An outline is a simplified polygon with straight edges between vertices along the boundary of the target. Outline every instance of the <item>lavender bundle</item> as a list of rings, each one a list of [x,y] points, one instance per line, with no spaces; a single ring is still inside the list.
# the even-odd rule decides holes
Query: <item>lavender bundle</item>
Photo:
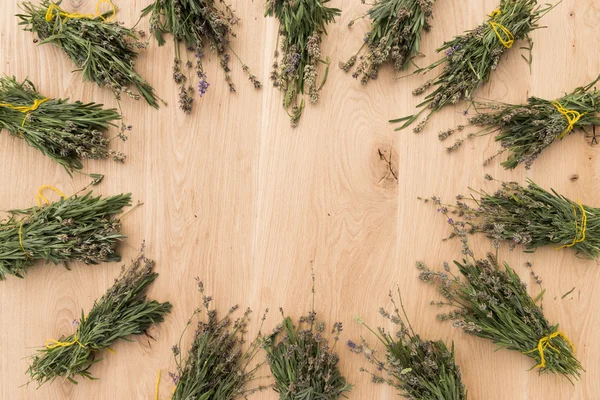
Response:
[[[463,278],[453,275],[449,264],[444,262],[444,272],[434,272],[421,263],[417,263],[421,280],[437,286],[445,301],[431,303],[440,306],[456,307],[454,311],[438,315],[440,321],[451,320],[454,327],[459,327],[467,333],[493,341],[498,347],[517,351],[535,360],[539,373],[560,373],[570,380],[579,378],[583,369],[575,354],[574,345],[564,332],[560,331],[558,323],[552,326],[545,317],[542,308],[529,296],[526,286],[515,272],[507,263],[500,267],[495,258],[490,255],[488,259],[476,260],[467,242],[465,224],[458,223],[453,226],[463,242],[463,261],[454,261]]]
[[[192,109],[194,87],[182,69],[181,46],[182,41],[188,51],[195,51],[195,64],[188,60],[184,66],[189,69],[194,68],[195,74],[199,81],[197,85],[199,97],[202,97],[208,89],[209,83],[203,66],[204,48],[208,46],[212,50],[216,51],[225,74],[225,79],[231,92],[236,92],[235,86],[231,78],[231,71],[229,66],[230,54],[234,55],[242,65],[242,69],[248,76],[253,85],[257,89],[261,88],[261,84],[255,75],[251,73],[249,67],[241,61],[230,45],[231,38],[235,36],[233,28],[239,21],[232,9],[221,0],[222,8],[217,7],[215,0],[156,0],[143,10],[143,15],[150,14],[150,22],[151,30],[160,47],[165,44],[164,35],[169,33],[173,35],[175,44],[175,57],[173,69],[173,79],[179,86],[179,100],[180,108],[188,115]]]
[[[380,372],[385,371],[387,378],[362,368],[360,370],[370,374],[374,383],[385,383],[397,389],[402,396],[410,399],[429,400],[463,400],[467,399],[467,393],[461,378],[461,373],[454,359],[454,344],[449,350],[443,341],[425,341],[419,335],[415,333],[408,319],[399,293],[400,304],[406,323],[405,323],[394,298],[390,290],[389,296],[394,307],[394,312],[390,313],[383,308],[380,309],[380,314],[399,328],[395,335],[381,327],[375,331],[365,324],[362,319],[356,318],[359,323],[367,327],[385,347],[385,361],[378,358],[374,349],[363,338],[360,345],[350,340],[347,345],[353,353],[364,354],[366,360],[370,363]]]
[[[493,194],[481,192],[480,199],[475,200],[476,206],[470,206],[463,196],[457,196],[456,206],[450,212],[455,217],[449,219],[449,223],[464,222],[469,228],[469,233],[482,232],[492,239],[494,247],[498,248],[501,241],[511,241],[511,249],[518,244],[524,245],[527,251],[532,251],[543,246],[551,246],[556,249],[571,248],[586,258],[597,259],[600,255],[600,209],[583,205],[553,191],[548,192],[528,179],[528,185],[524,187],[515,182],[502,182],[500,189]],[[440,200],[435,196],[433,199],[439,206],[442,213],[449,213],[448,207],[441,205]],[[486,179],[492,178],[487,174]]]
[[[274,62],[271,77],[274,86],[285,93],[283,105],[290,118],[292,127],[297,126],[305,105],[304,94],[308,93],[310,102],[314,104],[318,101],[320,92],[326,81],[330,63],[329,57],[322,59],[320,47],[323,35],[327,34],[326,25],[333,22],[342,12],[338,9],[325,6],[331,0],[267,0],[265,16],[273,16],[277,18],[280,26],[277,47],[274,53]],[[317,68],[319,63],[326,64],[326,69],[322,82],[318,83],[318,75]],[[281,48],[282,55],[279,59],[279,39],[282,39]]]
[[[405,69],[415,56],[419,54],[419,47],[422,30],[429,31],[430,27],[429,20],[432,16],[432,7],[436,0],[376,0],[365,16],[369,16],[371,20],[371,29],[366,35],[363,43],[359,50],[345,62],[340,62],[339,67],[348,73],[358,60],[358,65],[352,75],[357,80],[360,76],[360,81],[364,86],[369,80],[377,78],[379,69],[388,62],[393,64],[394,70],[399,71]],[[349,23],[349,27],[353,26],[355,19]]]
[[[109,139],[105,138],[105,131],[111,126],[117,126],[114,121],[122,119],[116,109],[103,109],[101,104],[91,103],[85,104],[79,101],[69,103],[67,99],[50,99],[41,95],[29,79],[19,82],[13,77],[0,77],[0,127],[7,130],[13,136],[24,139],[26,143],[61,165],[70,173],[83,168],[82,159],[105,159],[111,156],[115,161],[124,162],[125,156],[120,152],[108,149]],[[126,128],[122,125],[120,136]]]
[[[44,260],[55,264],[79,261],[89,264],[120,261],[120,257],[116,250],[117,243],[127,237],[121,233],[121,221],[114,216],[122,212],[122,208],[131,204],[131,194],[124,194],[108,197],[94,197],[91,192],[84,195],[67,197],[55,188],[44,186],[38,191],[38,206],[26,209],[9,211],[10,217],[7,221],[0,223],[0,280],[4,280],[8,274],[23,278],[29,268],[38,260]],[[50,203],[40,191],[46,188],[53,189],[63,198],[59,201]]]
[[[472,138],[491,134],[495,134],[495,140],[501,143],[502,147],[496,154],[485,161],[485,165],[489,164],[493,159],[505,152],[509,153],[508,159],[501,164],[507,169],[512,169],[523,163],[528,170],[541,152],[557,140],[561,140],[567,135],[572,133],[577,129],[585,131],[586,127],[600,125],[600,91],[593,87],[600,79],[600,77],[584,87],[576,88],[573,92],[553,101],[543,99],[536,97],[530,97],[527,104],[516,105],[494,102],[474,102],[477,114],[469,119],[471,125],[483,128],[475,133],[470,133],[467,137]],[[456,129],[452,129],[439,133],[439,139],[444,140],[453,134],[457,130],[462,131],[464,127],[460,126]],[[465,140],[461,138],[456,141],[454,145],[447,147],[448,151],[455,151]]]
[[[161,322],[171,309],[171,304],[167,302],[163,303],[147,299],[145,293],[148,287],[159,275],[153,271],[154,262],[141,255],[136,258],[128,269],[122,272],[111,288],[96,302],[88,314],[75,323],[77,330],[73,335],[57,340],[48,340],[44,349],[39,350],[27,371],[32,379],[40,385],[60,377],[67,379],[74,384],[78,382],[74,379],[79,376],[88,379],[95,379],[88,369],[102,359],[97,359],[97,354],[105,349],[111,351],[110,346],[119,339],[126,339],[130,335],[139,335],[144,333],[153,325]]]
[[[60,7],[62,1],[53,2],[44,0],[39,4],[25,2],[20,5],[25,13],[17,15],[24,30],[35,33],[41,41],[40,44],[52,44],[65,52],[83,74],[84,81],[94,82],[100,87],[107,87],[111,89],[116,98],[120,99],[122,93],[137,100],[143,97],[151,106],[158,108],[158,98],[151,85],[134,70],[138,49],[146,47],[146,43],[139,41],[138,32],[124,27],[119,23],[110,21],[116,12],[116,7],[108,0],[100,0],[97,6],[96,15],[90,14],[69,13]],[[99,6],[106,2],[112,6],[112,10],[102,14],[98,11]],[[134,87],[138,93],[132,91],[129,87]]]
[[[218,319],[216,310],[210,308],[212,297],[204,295],[204,284],[197,279],[199,289],[202,295],[203,307],[196,310],[188,322],[187,328],[195,317],[201,313],[206,312],[207,322],[198,321],[193,341],[186,360],[182,360],[180,349],[181,341],[172,348],[177,364],[177,374],[170,374],[176,386],[171,400],[205,399],[218,400],[229,400],[240,397],[244,397],[266,388],[262,386],[254,389],[247,389],[248,383],[253,380],[262,363],[257,364],[248,369],[249,365],[260,348],[260,331],[257,336],[248,346],[247,351],[242,351],[243,339],[249,321],[250,309],[246,310],[241,318],[236,319],[232,324],[232,314],[237,310],[237,306],[232,307],[224,318]]]
[[[420,132],[431,116],[444,107],[450,104],[455,104],[462,100],[469,100],[482,83],[488,81],[492,73],[497,67],[504,52],[511,48],[516,41],[527,38],[530,44],[529,51],[533,45],[529,36],[532,31],[539,28],[538,22],[554,6],[539,7],[536,0],[501,0],[499,8],[492,13],[487,21],[478,27],[445,43],[436,51],[445,53],[445,57],[426,67],[418,69],[415,73],[426,73],[444,64],[442,72],[437,76],[413,91],[413,95],[420,95],[434,85],[435,90],[426,96],[424,101],[416,107],[423,109],[413,115],[389,121],[395,123],[404,122],[397,130],[404,129],[413,123],[426,109],[430,110],[426,118],[414,128],[414,132]]]

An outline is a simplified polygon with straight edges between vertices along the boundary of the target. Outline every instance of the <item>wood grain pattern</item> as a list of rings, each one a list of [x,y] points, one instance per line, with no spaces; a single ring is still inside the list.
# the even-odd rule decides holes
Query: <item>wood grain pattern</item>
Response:
[[[24,280],[12,278],[0,285],[0,399],[153,399],[157,371],[175,369],[170,350],[199,300],[192,277],[201,276],[222,312],[237,303],[255,310],[255,331],[261,309],[282,307],[296,318],[310,309],[310,267],[317,273],[317,312],[327,322],[344,321],[343,341],[368,333],[351,319],[360,314],[371,326],[383,323],[377,308],[387,305],[387,291],[399,284],[414,326],[425,337],[453,340],[471,400],[535,399],[600,400],[600,307],[600,266],[595,262],[581,260],[569,251],[541,250],[532,255],[501,249],[501,255],[531,284],[524,262],[530,259],[545,283],[545,314],[569,334],[587,373],[575,386],[558,376],[537,376],[529,358],[510,351],[494,352],[494,345],[437,322],[429,300],[438,298],[433,289],[419,283],[414,265],[418,259],[435,266],[459,256],[459,243],[441,241],[449,229],[433,208],[417,201],[415,197],[436,194],[448,199],[470,187],[494,190],[482,175],[524,182],[526,177],[590,205],[600,205],[599,149],[579,132],[544,152],[531,170],[503,171],[498,163],[482,168],[482,161],[498,149],[491,137],[469,142],[455,154],[447,154],[435,133],[464,121],[463,106],[442,111],[421,134],[394,131],[387,119],[409,114],[418,102],[410,92],[425,79],[419,75],[395,81],[387,69],[365,88],[334,66],[318,106],[308,106],[298,129],[291,129],[278,92],[267,81],[278,28],[274,20],[263,18],[263,0],[231,0],[241,19],[234,49],[266,85],[256,93],[239,68],[232,68],[238,94],[229,94],[215,56],[210,55],[207,71],[212,86],[189,118],[176,109],[176,89],[171,79],[173,49],[152,44],[140,57],[138,69],[171,105],[157,111],[132,100],[123,102],[125,116],[135,127],[127,142],[113,145],[129,155],[128,163],[88,162],[84,171],[106,174],[106,180],[95,190],[106,195],[130,191],[145,205],[127,217],[123,226],[130,238],[121,248],[126,260],[133,256],[145,238],[148,256],[156,259],[160,276],[149,295],[174,303],[173,313],[151,333],[156,340],[137,337],[133,343],[121,342],[92,371],[100,380],[23,387],[28,358],[46,339],[72,333],[71,321],[103,294],[118,273],[121,265],[71,265],[71,271],[55,266],[37,265]],[[593,0],[565,0],[541,22],[549,27],[532,33],[535,44],[531,75],[515,47],[477,96],[513,102],[524,101],[529,93],[550,99],[589,81],[599,73],[600,2]],[[0,56],[2,72],[33,80],[45,95],[116,104],[110,93],[82,80],[69,61],[57,48],[33,45],[31,35],[17,28],[17,2],[5,0],[0,18]],[[34,204],[34,191],[42,184],[54,184],[70,194],[88,183],[81,174],[72,179],[61,168],[5,132],[0,137],[0,207],[4,210]],[[445,40],[480,23],[498,4],[495,0],[440,0],[435,6],[433,28],[424,38],[420,66],[438,58],[433,50]],[[359,20],[350,31],[345,24],[367,9],[357,0],[333,0],[344,12],[323,45],[323,54],[332,56],[333,66],[356,51],[368,26]],[[341,368],[355,388],[349,399],[397,399],[393,391],[373,384],[357,370],[365,364],[361,358],[341,349]],[[149,0],[119,1],[119,19],[133,25]],[[64,8],[86,13],[93,9],[94,1],[70,0],[63,3]],[[479,237],[474,243],[480,255],[492,248],[490,242]],[[162,400],[169,397],[172,386],[164,379],[160,387]],[[270,313],[267,329],[278,323],[277,312]],[[277,399],[273,392],[255,395],[256,399]],[[575,286],[572,295],[560,297]],[[147,30],[147,19],[139,25]]]

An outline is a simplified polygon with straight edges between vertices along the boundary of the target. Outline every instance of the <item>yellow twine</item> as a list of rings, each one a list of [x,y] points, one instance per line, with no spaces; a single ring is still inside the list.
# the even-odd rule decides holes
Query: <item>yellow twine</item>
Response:
[[[489,24],[504,47],[508,49],[512,47],[514,43],[514,36],[511,31],[501,24],[490,20]],[[500,9],[496,9],[491,13],[490,17],[494,18],[501,13]]]
[[[570,244],[563,245],[559,247],[555,247],[555,249],[559,249],[571,247],[578,243],[584,242],[586,237],[587,221],[587,214],[583,205],[579,201],[579,206],[581,210],[582,215],[581,220],[581,227],[580,234],[578,233],[579,225],[577,219],[577,208],[573,205],[572,205],[574,213],[575,219],[575,236],[573,240]],[[578,238],[579,234],[582,237]]]
[[[48,189],[52,190],[53,191],[58,194],[61,198],[66,198],[66,195],[60,191],[60,190],[53,186],[49,185],[43,185],[38,188],[38,189],[36,197],[37,202],[40,207],[42,206],[42,201],[44,201],[46,205],[50,204],[50,203],[49,199],[45,196],[42,194],[43,190]]]
[[[536,348],[523,354],[528,354],[533,352],[538,351],[540,355],[540,363],[535,368],[544,368],[546,365],[546,361],[544,353],[544,350],[548,347],[554,350],[558,353],[561,351],[550,344],[550,340],[556,337],[562,337],[569,345],[573,352],[575,352],[574,344],[572,342],[563,332],[559,331],[551,334],[540,339]]]
[[[93,19],[97,17],[101,18],[104,22],[108,22],[114,18],[116,11],[116,6],[112,2],[112,0],[99,0],[96,5],[96,14],[83,14],[75,12],[76,13],[69,13],[63,10],[62,8],[55,4],[51,4],[48,8],[45,18],[46,22],[51,22],[54,18],[55,15],[57,15],[64,18],[63,22],[65,22],[69,19]],[[112,15],[106,19],[103,15],[99,10],[100,6],[104,3],[108,3],[112,10]],[[54,12],[56,9],[56,13]]]
[[[48,349],[52,349],[62,347],[69,347],[75,344],[78,344],[81,348],[86,349],[88,348],[82,344],[78,339],[76,334],[71,342],[65,342],[57,341],[53,339],[50,339],[46,340],[45,347]]]
[[[5,103],[0,103],[0,107],[6,107],[22,113],[26,114],[21,125],[23,127],[28,117],[31,112],[37,110],[40,105],[50,100],[49,98],[43,98],[41,99],[35,99],[31,106],[24,106],[26,105],[16,106],[11,104]]]
[[[159,368],[158,375],[155,386],[155,400],[159,400],[159,387],[161,379],[161,371]]]
[[[582,114],[575,110],[570,110],[565,108],[557,101],[553,101],[552,103],[559,113],[565,116],[568,122],[568,126],[562,134],[557,137],[561,139],[567,134],[574,129],[574,126],[584,114]]]
[[[23,238],[23,221],[21,221],[18,233],[19,241],[20,246],[26,257],[29,258],[28,254],[25,248],[24,249]]]

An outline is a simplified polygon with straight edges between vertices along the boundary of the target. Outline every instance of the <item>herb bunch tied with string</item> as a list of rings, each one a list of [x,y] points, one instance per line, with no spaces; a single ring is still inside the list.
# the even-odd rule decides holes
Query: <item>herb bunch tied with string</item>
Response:
[[[173,34],[175,50],[175,57],[173,69],[173,79],[179,86],[179,106],[188,115],[192,110],[194,87],[189,76],[184,72],[186,68],[195,70],[195,75],[198,80],[197,88],[200,98],[206,93],[210,85],[204,67],[205,56],[204,51],[206,47],[215,51],[220,60],[220,64],[225,73],[225,79],[231,92],[237,91],[231,77],[230,60],[232,53],[242,65],[242,70],[246,73],[254,88],[259,89],[263,86],[258,79],[242,61],[231,47],[231,39],[236,36],[233,28],[238,24],[239,19],[231,8],[222,0],[217,3],[215,0],[156,0],[142,11],[144,16],[150,14],[151,32],[160,46],[165,44],[164,34]],[[182,42],[184,46],[184,52],[191,51],[195,52],[194,62],[187,60],[184,64],[181,54],[181,46]]]
[[[113,9],[105,13],[89,14],[69,13],[60,7],[62,1],[54,2],[44,0],[38,4],[27,2],[21,4],[24,13],[17,15],[24,30],[37,34],[41,44],[51,44],[64,51],[77,67],[76,71],[82,71],[84,81],[94,82],[100,87],[107,87],[111,89],[116,98],[120,99],[122,94],[137,100],[143,97],[152,107],[159,108],[158,99],[152,86],[135,71],[135,65],[138,54],[136,50],[146,48],[147,44],[138,39],[144,32],[137,32],[133,29],[126,28],[119,22],[110,22],[117,10],[111,2]]]
[[[297,126],[305,105],[304,95],[308,94],[310,102],[314,104],[318,101],[320,92],[326,82],[330,63],[329,57],[323,59],[321,53],[321,44],[323,35],[327,35],[326,26],[334,21],[336,16],[341,15],[341,10],[327,6],[330,0],[267,0],[265,16],[273,16],[279,20],[279,32],[271,77],[274,86],[284,93],[283,105],[290,118],[292,126]],[[319,83],[318,68],[319,64],[323,64],[327,67],[323,77]]]
[[[515,42],[526,38],[530,44],[527,50],[531,51],[533,43],[529,37],[530,33],[539,28],[539,20],[554,7],[552,6],[539,7],[536,0],[501,0],[499,8],[490,15],[488,20],[476,28],[456,37],[450,41],[444,43],[437,51],[444,52],[444,57],[428,66],[418,69],[416,73],[426,73],[443,65],[442,71],[435,77],[413,91],[413,96],[421,95],[430,88],[434,88],[417,107],[422,109],[412,115],[389,121],[395,123],[404,123],[395,130],[404,129],[416,121],[423,112],[429,110],[427,116],[412,131],[419,132],[423,129],[430,117],[445,106],[457,103],[462,100],[471,100],[473,95],[482,83],[488,81],[492,73],[498,66],[504,53],[512,47]]]
[[[36,381],[40,385],[60,377],[67,379],[73,383],[77,383],[76,378],[95,379],[88,369],[100,360],[97,354],[105,349],[111,351],[110,346],[119,339],[129,340],[127,336],[144,334],[152,325],[162,322],[173,306],[168,302],[163,303],[153,300],[148,300],[145,293],[149,285],[158,277],[158,273],[153,272],[154,262],[140,254],[127,269],[122,272],[111,288],[97,301],[85,317],[82,311],[81,318],[73,324],[77,326],[76,332],[68,337],[57,340],[48,340],[44,349],[39,350],[34,356],[28,371],[32,381]]]
[[[379,69],[387,63],[393,64],[394,70],[399,71],[405,69],[419,52],[421,34],[422,30],[429,31],[430,27],[429,21],[432,17],[432,10],[435,0],[376,0],[366,14],[371,20],[371,29],[366,35],[360,49],[345,62],[340,62],[339,66],[346,72],[350,71],[358,61],[358,65],[352,75],[356,79],[360,78],[360,82],[364,85],[370,80],[377,78]],[[355,19],[349,23],[349,27],[354,25]]]

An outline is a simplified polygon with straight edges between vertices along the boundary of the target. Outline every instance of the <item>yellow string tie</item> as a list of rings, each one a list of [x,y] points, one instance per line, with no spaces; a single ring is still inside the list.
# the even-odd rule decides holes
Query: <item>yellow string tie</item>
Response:
[[[572,242],[568,244],[563,245],[559,247],[555,247],[555,249],[559,249],[571,247],[578,243],[584,242],[586,237],[587,221],[587,214],[583,205],[579,201],[579,207],[581,211],[582,215],[581,220],[581,226],[580,233],[578,233],[579,229],[579,225],[577,219],[577,208],[573,205],[572,205],[574,213],[575,219],[575,236]]]
[[[557,101],[551,102],[560,114],[564,115],[568,122],[568,126],[562,134],[557,137],[561,139],[566,135],[573,130],[575,125],[584,114],[582,114],[575,110],[570,110],[565,108]]]
[[[76,13],[69,13],[64,10],[56,4],[51,4],[48,8],[45,18],[46,22],[51,22],[54,18],[55,14],[60,17],[64,17],[63,23],[70,19],[94,19],[97,17],[101,18],[104,22],[108,22],[113,19],[117,11],[115,6],[112,2],[112,0],[99,0],[96,5],[96,14],[83,14],[75,12]],[[107,3],[111,6],[112,14],[107,18],[105,18],[99,9],[103,3]]]
[[[58,189],[56,187],[49,185],[43,185],[38,188],[38,189],[36,197],[37,202],[40,207],[42,206],[42,200],[46,205],[50,204],[50,202],[48,198],[43,194],[43,190],[48,189],[53,191],[57,194],[62,198],[66,198],[67,196]]]
[[[69,347],[75,344],[78,344],[81,348],[86,349],[88,348],[82,344],[78,339],[76,335],[75,335],[72,341],[68,342],[64,342],[53,340],[55,339],[50,339],[46,340],[45,347],[48,349],[53,349],[61,347]]]
[[[16,106],[11,104],[5,103],[0,103],[0,107],[6,107],[22,113],[26,114],[21,125],[23,127],[27,119],[31,112],[37,110],[40,105],[50,100],[49,98],[43,98],[41,99],[35,99],[31,106],[24,106],[26,105]]]
[[[161,371],[159,368],[158,375],[155,386],[155,395],[154,399],[157,400],[159,400],[159,387],[161,379]]]
[[[489,24],[504,47],[508,49],[512,47],[514,43],[514,36],[511,31],[501,24],[490,20]],[[501,14],[500,9],[495,9],[490,15],[491,18],[495,18],[496,16]]]
[[[540,355],[540,363],[534,368],[542,368],[546,367],[546,361],[544,353],[544,350],[548,347],[552,349],[558,353],[561,351],[550,344],[550,340],[556,337],[562,337],[569,345],[573,352],[575,352],[575,347],[571,340],[563,332],[559,331],[551,334],[540,339],[536,348],[523,354],[528,354],[533,352],[538,351]]]
[[[19,241],[20,246],[23,252],[27,258],[29,258],[28,254],[25,248],[24,249],[23,238],[23,221],[21,221],[18,233]]]

